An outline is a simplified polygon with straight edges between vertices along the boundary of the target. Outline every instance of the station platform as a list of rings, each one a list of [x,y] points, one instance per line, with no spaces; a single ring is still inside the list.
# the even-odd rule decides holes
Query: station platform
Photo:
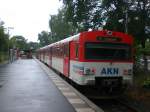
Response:
[[[63,80],[56,74],[42,63],[35,59],[20,59],[10,64],[1,65],[0,68],[0,112],[104,112],[85,97],[83,96],[77,91],[67,83]]]

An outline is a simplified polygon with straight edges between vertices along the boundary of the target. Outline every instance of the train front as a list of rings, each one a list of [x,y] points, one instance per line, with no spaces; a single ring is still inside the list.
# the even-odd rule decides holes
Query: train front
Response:
[[[81,37],[79,41],[80,42],[79,46],[80,52],[79,51],[80,58],[79,62],[77,66],[82,66],[82,74],[78,83],[80,83],[80,85],[96,85],[96,87],[102,90],[106,89],[107,90],[111,91],[112,90],[116,90],[120,89],[125,85],[129,85],[132,83],[133,71],[133,38],[130,36],[126,34],[118,32],[104,31],[94,31],[92,32],[86,32],[81,34]]]

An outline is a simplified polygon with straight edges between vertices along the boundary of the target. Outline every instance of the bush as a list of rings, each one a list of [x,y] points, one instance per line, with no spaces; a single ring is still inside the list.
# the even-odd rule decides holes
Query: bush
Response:
[[[145,88],[149,88],[150,90],[150,78],[149,78],[143,82],[143,87]]]
[[[8,60],[8,53],[6,52],[0,52],[0,62],[4,62],[4,61]]]

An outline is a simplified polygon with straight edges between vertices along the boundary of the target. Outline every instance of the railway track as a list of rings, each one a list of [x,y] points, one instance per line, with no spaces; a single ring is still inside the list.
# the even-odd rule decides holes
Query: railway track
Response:
[[[129,105],[124,103],[124,102],[121,101],[117,99],[100,99],[102,100],[98,99],[91,99],[94,103],[100,107],[106,112],[138,112],[138,111]]]
[[[80,89],[80,91],[77,87],[78,90],[88,98],[95,104],[101,108],[106,112],[142,112],[144,111],[139,111],[136,107],[135,109],[135,105],[134,107],[130,101],[130,103],[126,102],[125,102],[124,98],[120,97],[122,96],[116,95],[117,96],[113,95],[109,95],[111,96],[107,95],[109,96],[103,95],[101,96],[97,94],[94,93],[97,92],[92,90],[87,90],[87,93],[84,91],[83,93],[83,89]],[[90,94],[86,94],[89,93],[89,92],[90,91],[90,93]],[[94,92],[92,93],[91,91],[92,91]]]
[[[75,88],[81,93],[89,99],[95,104],[99,107],[103,109],[106,112],[142,112],[140,111],[133,107],[135,106],[131,105],[131,101],[129,105],[126,101],[125,103],[123,99],[121,96],[117,95],[116,96],[114,95],[110,96],[112,95],[109,96],[103,95],[102,96],[98,95],[100,93],[96,92],[97,90],[92,89],[94,88],[83,89],[83,87],[79,87],[71,83],[71,85]]]
[[[126,101],[125,103],[123,99],[121,96],[117,95],[116,96],[114,95],[107,96],[105,95],[100,96],[97,90],[95,90],[92,88],[85,89],[82,87],[80,87],[76,85],[73,82],[69,83],[81,93],[89,99],[95,104],[101,108],[106,112],[142,112],[140,111],[133,107],[135,106],[131,105],[131,101],[130,103],[129,105]]]
[[[84,89],[84,87],[77,86],[75,83],[69,80],[61,74],[56,71],[53,68],[53,71],[65,80],[71,85],[78,91],[93,102],[95,104],[101,108],[106,112],[142,112],[140,111],[139,111],[134,108],[129,104],[125,103],[121,98],[120,100],[120,96],[117,95],[116,97],[115,95],[109,96],[110,97],[104,95],[102,96],[99,95],[98,91],[92,88],[88,88]]]

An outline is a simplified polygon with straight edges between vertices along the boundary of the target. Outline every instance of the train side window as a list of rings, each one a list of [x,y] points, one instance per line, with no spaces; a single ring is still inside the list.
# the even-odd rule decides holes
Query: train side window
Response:
[[[77,42],[75,45],[75,58],[78,58],[79,54],[79,44]]]

